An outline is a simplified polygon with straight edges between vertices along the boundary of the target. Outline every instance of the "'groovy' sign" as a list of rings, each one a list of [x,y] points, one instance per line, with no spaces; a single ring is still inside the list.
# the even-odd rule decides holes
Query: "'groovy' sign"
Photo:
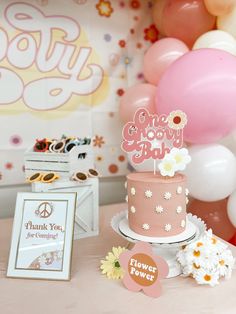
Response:
[[[5,8],[3,25],[8,25],[7,29],[0,26],[0,105],[5,105],[15,103],[21,98],[25,105],[34,110],[49,110],[57,108],[67,103],[73,95],[85,96],[94,93],[102,83],[103,79],[103,69],[98,65],[91,61],[92,48],[87,45],[80,45],[79,41],[82,32],[78,23],[72,17],[53,15],[46,15],[37,8],[29,4],[23,3],[13,3]],[[27,72],[27,79],[24,78]]]

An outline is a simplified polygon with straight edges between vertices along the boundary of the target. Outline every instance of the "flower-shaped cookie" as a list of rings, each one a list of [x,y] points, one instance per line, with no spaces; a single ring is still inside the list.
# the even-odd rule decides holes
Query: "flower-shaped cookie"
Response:
[[[123,283],[127,289],[137,292],[141,290],[147,295],[152,297],[156,297],[160,296],[161,292],[161,288],[160,279],[167,277],[169,270],[168,265],[164,259],[160,257],[153,254],[152,247],[149,243],[141,242],[135,244],[134,249],[122,253],[119,258],[119,261],[122,267],[126,271],[123,279]]]

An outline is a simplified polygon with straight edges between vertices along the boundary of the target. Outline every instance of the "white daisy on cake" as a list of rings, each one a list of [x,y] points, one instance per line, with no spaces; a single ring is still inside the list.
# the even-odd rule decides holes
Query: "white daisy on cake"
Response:
[[[171,224],[166,224],[164,230],[165,228],[165,231],[169,232],[172,228]]]
[[[168,124],[169,127],[173,129],[178,130],[183,129],[187,123],[187,118],[186,114],[183,111],[179,110],[175,110],[177,111],[172,111],[168,116],[167,118]]]
[[[165,192],[164,195],[164,199],[169,200],[171,199],[172,195],[170,192]]]
[[[173,177],[175,173],[176,169],[176,162],[174,158],[171,155],[167,154],[164,158],[158,165],[159,171],[160,169],[160,174],[163,176],[168,176]]]
[[[152,191],[150,190],[146,190],[145,193],[146,198],[151,198],[152,196]]]
[[[159,206],[156,206],[155,211],[158,213],[163,213],[164,210],[162,206],[161,205],[157,205]]]
[[[183,189],[182,188],[181,186],[178,186],[176,192],[177,194],[181,194]]]
[[[183,210],[181,206],[177,206],[176,210],[177,214],[180,214],[182,211]]]
[[[137,212],[136,211],[135,207],[133,206],[131,206],[130,211],[133,213]]]
[[[150,228],[149,224],[145,223],[142,225],[142,228],[145,230],[149,230]]]
[[[131,195],[133,195],[133,197],[136,193],[136,191],[134,187],[132,187],[131,190]]]
[[[175,168],[176,166],[176,170],[183,170],[185,169],[187,164],[190,163],[191,159],[190,155],[188,154],[188,150],[185,148],[183,148],[179,149],[175,147],[173,148],[172,148],[169,154],[175,161],[176,163]]]

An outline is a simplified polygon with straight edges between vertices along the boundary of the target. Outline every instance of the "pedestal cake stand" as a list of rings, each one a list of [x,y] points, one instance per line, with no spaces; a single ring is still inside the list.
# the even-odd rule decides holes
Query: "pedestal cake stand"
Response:
[[[195,241],[203,234],[206,229],[205,223],[199,218],[191,214],[187,214],[186,222],[187,222],[185,231],[179,235],[167,237],[149,237],[140,235],[131,230],[129,227],[127,215],[128,215],[127,210],[124,210],[113,217],[111,221],[111,225],[114,231],[127,240],[132,243],[136,243],[138,241],[148,242],[148,243],[152,244],[154,253],[164,258],[169,266],[169,273],[167,278],[175,277],[181,274],[181,269],[179,264],[176,259],[176,255],[182,246],[189,244],[194,241]]]

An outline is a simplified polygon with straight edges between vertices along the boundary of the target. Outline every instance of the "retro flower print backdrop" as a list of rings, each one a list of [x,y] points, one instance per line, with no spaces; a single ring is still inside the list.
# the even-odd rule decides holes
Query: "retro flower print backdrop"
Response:
[[[70,136],[94,136],[93,144],[96,166],[103,176],[122,175],[127,172],[127,162],[126,157],[120,148],[122,127],[118,114],[118,105],[120,98],[128,87],[143,80],[142,69],[142,62],[145,51],[153,41],[157,39],[157,32],[152,24],[150,11],[152,6],[152,1],[114,1],[92,0],[87,1],[69,0],[39,0],[18,2],[14,1],[2,0],[0,5],[0,122],[2,134],[0,144],[0,185],[6,185],[24,182],[23,154],[26,149],[33,144],[34,140],[46,137],[53,137],[57,138],[64,134]]]

